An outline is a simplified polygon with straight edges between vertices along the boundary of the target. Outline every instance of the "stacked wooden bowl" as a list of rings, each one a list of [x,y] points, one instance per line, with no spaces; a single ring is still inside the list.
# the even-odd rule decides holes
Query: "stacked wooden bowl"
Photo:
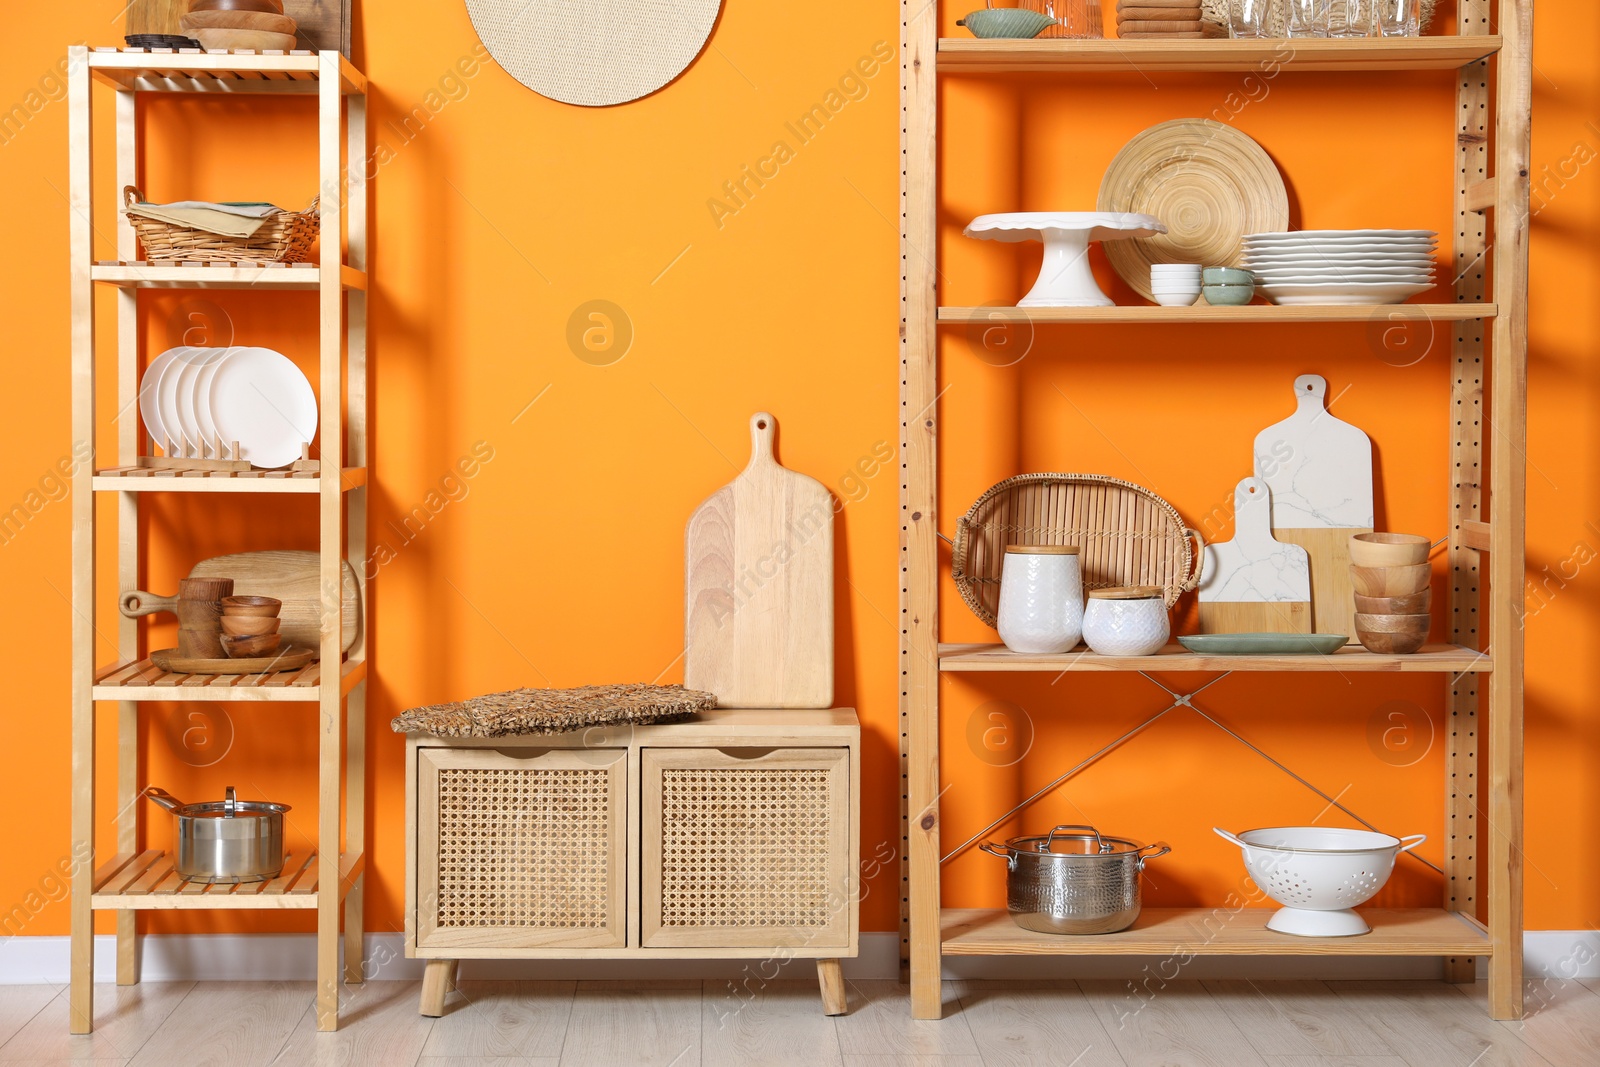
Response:
[[[281,0],[194,0],[190,10],[181,20],[183,30],[209,50],[290,51],[296,47],[297,22],[284,14]]]
[[[1427,561],[1431,545],[1428,538],[1416,535],[1387,533],[1354,534],[1350,540],[1351,573],[1355,592],[1357,638],[1368,651],[1383,654],[1411,654],[1421,648],[1428,638],[1431,621],[1431,567]]]
[[[230,659],[251,659],[276,655],[282,646],[279,615],[283,604],[278,599],[262,596],[227,596],[220,601],[221,645]]]
[[[1119,0],[1116,10],[1119,39],[1196,39],[1225,36],[1221,26],[1202,20],[1201,0]]]

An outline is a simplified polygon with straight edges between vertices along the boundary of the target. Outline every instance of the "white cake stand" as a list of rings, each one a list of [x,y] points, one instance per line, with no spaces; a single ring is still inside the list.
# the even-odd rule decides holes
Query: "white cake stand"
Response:
[[[1147,214],[1104,212],[1021,212],[981,215],[966,227],[964,235],[979,239],[1013,242],[1036,240],[1044,242],[1044,254],[1039,276],[1031,290],[1016,306],[1023,307],[1081,307],[1114,306],[1114,302],[1101,291],[1090,269],[1087,254],[1089,241],[1147,237],[1168,232],[1161,220]]]

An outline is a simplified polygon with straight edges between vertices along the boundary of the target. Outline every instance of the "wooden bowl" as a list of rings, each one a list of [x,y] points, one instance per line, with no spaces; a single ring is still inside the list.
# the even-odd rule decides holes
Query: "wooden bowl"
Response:
[[[282,644],[281,634],[274,633],[261,635],[244,637],[233,637],[224,635],[221,640],[224,651],[229,658],[244,659],[273,655],[279,650]]]
[[[298,28],[294,19],[274,12],[225,10],[192,11],[180,18],[180,26],[187,34],[199,29],[227,29],[250,30],[293,35]]]
[[[273,616],[259,616],[236,615],[232,616],[224,616],[219,620],[223,634],[235,637],[259,636],[278,633],[281,619]]]
[[[1355,625],[1358,631],[1373,633],[1421,634],[1426,636],[1431,627],[1431,614],[1381,615],[1357,613],[1355,617]]]
[[[1393,567],[1426,564],[1431,546],[1430,539],[1417,535],[1390,533],[1365,533],[1351,536],[1349,546],[1350,558],[1353,565],[1367,567]]]
[[[281,0],[194,0],[190,6],[190,12],[213,11],[251,11],[283,14],[283,6]]]
[[[1427,633],[1417,634],[1388,633],[1364,631],[1357,627],[1357,638],[1365,649],[1376,654],[1395,655],[1416,653],[1426,642]]]
[[[1426,563],[1408,566],[1370,567],[1352,565],[1350,569],[1355,592],[1365,596],[1393,597],[1418,593],[1428,588],[1431,578],[1431,566]]]
[[[241,596],[224,596],[220,602],[223,616],[238,616],[277,617],[281,609],[282,602],[278,599],[262,596]]]
[[[262,52],[271,51],[289,51],[295,49],[297,39],[294,35],[253,30],[235,29],[197,28],[189,34],[207,50],[233,50]]]
[[[1431,604],[1431,587],[1417,593],[1401,596],[1384,597],[1366,596],[1358,593],[1353,596],[1357,613],[1383,615],[1401,615],[1425,613],[1429,611]]]

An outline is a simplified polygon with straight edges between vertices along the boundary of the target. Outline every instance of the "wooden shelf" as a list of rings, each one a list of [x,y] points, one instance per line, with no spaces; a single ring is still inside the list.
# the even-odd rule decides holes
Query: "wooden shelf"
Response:
[[[322,664],[316,661],[303,669],[259,675],[209,675],[183,674],[163,671],[147,658],[134,661],[119,661],[96,671],[92,695],[94,701],[283,701],[316,702],[321,698]],[[340,693],[344,695],[365,679],[367,671],[365,660],[341,662]]]
[[[937,68],[940,73],[1121,72],[1267,72],[1275,66],[1294,72],[1453,70],[1500,51],[1502,38],[1484,35],[1381,40],[1159,40],[1149,41],[1038,39],[1030,40],[947,38],[938,41]]]
[[[1492,947],[1484,927],[1465,915],[1440,909],[1359,909],[1373,930],[1362,937],[1312,938],[1281,934],[1265,928],[1276,908],[1146,908],[1132,927],[1117,933],[1089,936],[1049,935],[1019,928],[1005,910],[943,909],[940,913],[943,955],[1136,955],[1166,956],[1181,952],[1196,955],[1392,956],[1397,957],[1491,956]]]
[[[178,470],[132,467],[97,470],[91,483],[96,492],[174,492],[302,494],[313,495],[320,492],[320,479],[317,471],[257,470],[237,472]],[[340,479],[341,493],[367,484],[367,468],[342,468]]]
[[[320,91],[322,56],[314,51],[270,52],[186,49],[176,50],[97,48],[89,53],[89,69],[98,80],[127,91],[314,94]],[[345,57],[336,56],[342,93],[364,93],[367,79]]]
[[[321,866],[317,852],[288,856],[280,877],[269,881],[229,885],[213,885],[182,880],[174,873],[172,856],[159,850],[117,855],[96,869],[93,880],[92,907],[97,910],[254,909],[314,909],[317,905]],[[363,855],[340,854],[339,875],[341,900],[364,867]]]
[[[264,289],[315,290],[321,287],[322,271],[313,263],[265,263],[251,266],[231,264],[195,263],[153,263],[146,261],[99,261],[92,266],[90,276],[93,281],[125,288]],[[340,279],[343,289],[366,290],[367,280],[365,272],[343,265]]]
[[[1499,307],[1492,303],[1461,303],[1457,304],[1402,304],[1346,306],[1280,306],[1259,304],[1236,307],[1213,307],[1206,305],[1178,308],[1149,305],[1079,308],[1027,308],[1000,306],[961,307],[945,306],[938,309],[939,324],[981,324],[990,326],[1026,322],[1037,324],[1113,324],[1187,325],[1225,323],[1347,323],[1423,321],[1458,321],[1495,318]]]
[[[1430,644],[1412,655],[1378,655],[1353,644],[1331,655],[1305,654],[1273,655],[1203,655],[1189,652],[1175,642],[1151,657],[1113,657],[1082,651],[1054,655],[1013,653],[1000,644],[941,644],[939,648],[939,670],[946,672],[1111,672],[1246,671],[1362,673],[1487,673],[1493,668],[1489,654],[1450,644]]]

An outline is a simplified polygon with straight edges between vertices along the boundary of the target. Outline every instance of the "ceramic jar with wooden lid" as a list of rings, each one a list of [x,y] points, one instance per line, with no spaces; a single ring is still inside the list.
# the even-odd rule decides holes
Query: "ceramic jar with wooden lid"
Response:
[[[1106,656],[1145,656],[1154,654],[1165,645],[1170,634],[1170,623],[1163,589],[1152,586],[1099,588],[1089,593],[1082,628],[1083,639],[1092,651]]]
[[[1013,652],[1050,654],[1067,652],[1081,640],[1084,606],[1078,547],[1009,545],[1003,563],[996,626],[1006,647]]]

